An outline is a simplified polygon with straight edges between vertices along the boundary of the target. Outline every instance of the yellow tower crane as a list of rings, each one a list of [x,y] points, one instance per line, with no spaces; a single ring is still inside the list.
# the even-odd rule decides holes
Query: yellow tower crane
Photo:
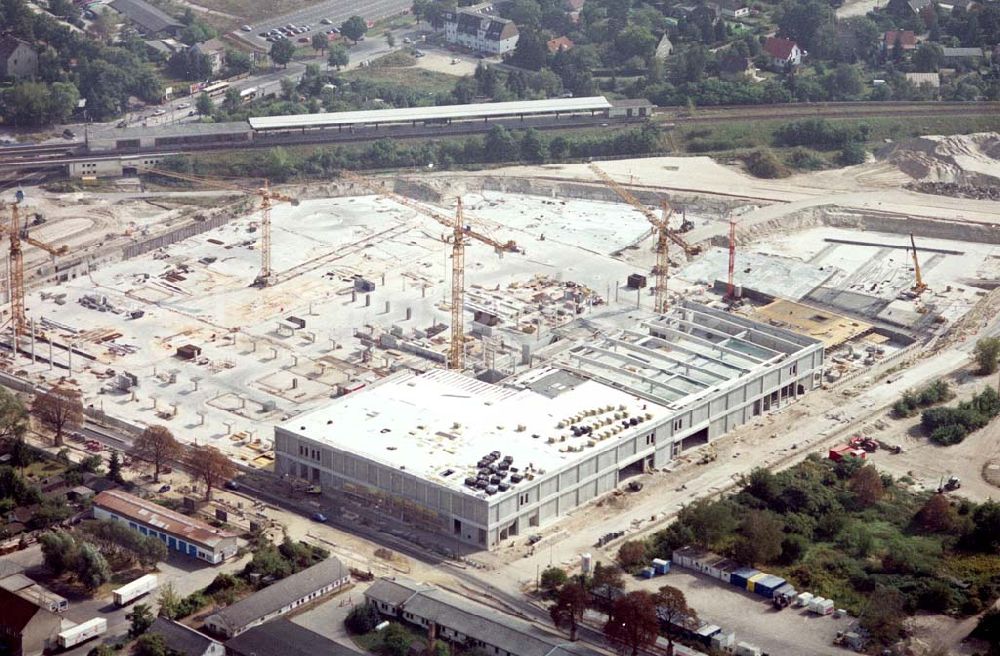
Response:
[[[590,169],[624,201],[640,211],[652,225],[657,238],[655,250],[656,254],[656,263],[653,271],[656,278],[654,304],[655,312],[662,313],[667,310],[667,290],[669,275],[669,261],[668,246],[671,241],[681,247],[688,256],[701,252],[699,247],[691,245],[669,228],[669,221],[673,212],[668,202],[664,199],[661,204],[662,216],[658,216],[596,164],[590,163]]]
[[[443,240],[452,245],[451,340],[448,361],[449,369],[460,370],[464,368],[465,341],[464,326],[464,255],[465,247],[470,238],[493,247],[500,256],[505,252],[518,252],[518,245],[512,240],[501,242],[472,229],[466,224],[462,201],[458,197],[455,217],[449,217],[439,213],[409,198],[386,189],[383,184],[350,171],[342,170],[339,175],[344,178],[358,184],[379,196],[395,202],[433,219],[453,231]]]
[[[912,289],[914,293],[918,295],[924,292],[928,287],[928,286],[923,279],[915,243],[914,235],[911,233],[910,235],[912,251],[912,258],[914,263],[915,273],[915,283]]]
[[[271,209],[274,202],[288,202],[294,206],[299,204],[298,199],[273,190],[265,177],[261,187],[248,186],[225,180],[170,171],[154,168],[145,168],[145,172],[201,184],[231,191],[238,191],[257,196],[261,199],[260,208],[262,213],[261,228],[261,268],[253,284],[261,288],[270,286],[274,281],[274,274],[271,264]]]

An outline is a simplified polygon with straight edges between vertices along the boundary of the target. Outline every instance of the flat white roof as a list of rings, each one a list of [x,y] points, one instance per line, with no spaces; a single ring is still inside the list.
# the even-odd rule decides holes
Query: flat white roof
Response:
[[[303,414],[281,424],[282,429],[348,453],[355,454],[455,490],[487,496],[464,485],[466,477],[476,477],[479,460],[494,451],[513,458],[511,465],[521,474],[550,472],[593,454],[596,449],[652,429],[653,421],[670,413],[666,408],[615,388],[553,368],[537,368],[518,376],[511,385],[488,384],[455,372],[438,370],[419,375],[410,373],[395,375],[372,387],[342,397],[323,407]],[[593,427],[589,435],[574,436],[570,425]],[[633,417],[639,420],[636,426],[623,427]]]
[[[253,129],[309,128],[330,125],[346,125],[452,119],[479,118],[576,111],[599,111],[609,109],[612,104],[602,96],[592,97],[454,105],[310,114],[248,118],[248,122]]]

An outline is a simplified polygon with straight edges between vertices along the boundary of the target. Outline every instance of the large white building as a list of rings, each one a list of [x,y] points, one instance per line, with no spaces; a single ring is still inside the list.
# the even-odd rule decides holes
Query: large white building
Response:
[[[519,33],[516,24],[509,20],[493,15],[491,5],[480,5],[443,12],[442,17],[447,41],[470,49],[477,52],[499,55],[513,51],[517,44]]]
[[[404,372],[277,426],[275,440],[277,473],[313,481],[329,492],[367,500],[469,543],[489,549],[514,536],[528,534],[651,467],[664,467],[685,450],[700,446],[763,413],[779,407],[820,385],[824,350],[818,340],[690,302],[636,328],[585,343],[571,343],[550,361],[498,384],[485,383],[455,372],[438,370],[419,375]]]

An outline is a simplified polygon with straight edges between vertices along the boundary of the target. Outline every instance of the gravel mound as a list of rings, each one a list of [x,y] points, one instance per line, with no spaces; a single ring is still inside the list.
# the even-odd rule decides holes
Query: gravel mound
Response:
[[[888,161],[909,177],[922,182],[937,182],[981,186],[992,186],[1000,184],[1000,133],[991,132],[966,135],[938,136],[926,136],[899,142],[886,147],[878,154],[880,159]]]

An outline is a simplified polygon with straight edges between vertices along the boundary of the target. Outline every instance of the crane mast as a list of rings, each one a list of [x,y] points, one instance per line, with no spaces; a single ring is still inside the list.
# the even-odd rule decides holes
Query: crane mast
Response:
[[[665,199],[662,203],[663,218],[658,230],[656,253],[656,286],[654,300],[656,312],[661,314],[667,312],[667,291],[669,276],[669,257],[668,248],[669,244],[666,226],[672,213],[669,205]]]
[[[918,295],[925,291],[928,287],[928,286],[923,279],[915,243],[914,235],[910,232],[910,236],[912,251],[912,258],[914,263],[915,273],[915,283],[912,289]]]
[[[24,271],[23,254],[20,241],[20,224],[19,203],[11,205],[11,221],[8,229],[10,242],[10,298],[12,314],[12,323],[15,336],[15,346],[17,336],[25,331],[27,325],[25,305]]]
[[[460,370],[464,368],[464,259],[465,236],[463,230],[463,205],[459,196],[457,204],[452,237],[452,278],[451,311],[451,340],[449,356],[449,369]]]

